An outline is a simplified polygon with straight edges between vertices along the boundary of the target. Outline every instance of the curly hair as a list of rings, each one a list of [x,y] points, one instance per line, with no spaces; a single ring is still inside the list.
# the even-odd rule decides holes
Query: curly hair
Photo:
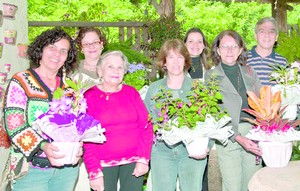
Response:
[[[86,33],[91,32],[95,32],[98,36],[100,40],[103,44],[104,47],[106,43],[106,38],[104,34],[102,34],[100,30],[98,28],[90,27],[83,27],[79,29],[78,35],[75,40],[77,45],[80,50],[82,50],[82,40],[85,36]]]
[[[171,51],[178,51],[185,59],[184,69],[187,71],[191,66],[191,58],[189,53],[185,45],[182,40],[176,39],[170,39],[165,42],[160,49],[158,55],[157,66],[164,74],[165,70],[166,59],[170,52]]]
[[[232,37],[240,48],[242,48],[242,52],[241,53],[238,57],[236,63],[241,65],[245,65],[246,64],[247,56],[247,49],[243,39],[242,38],[236,31],[232,30],[224,30],[214,39],[211,50],[211,57],[215,65],[219,65],[221,62],[222,61],[220,56],[217,51],[220,45],[220,41],[221,41],[223,37],[228,36]]]
[[[43,32],[38,36],[35,39],[29,46],[27,52],[30,63],[30,68],[36,68],[40,66],[40,63],[39,63],[42,58],[43,53],[43,49],[47,46],[51,44],[53,44],[61,40],[61,39],[65,39],[69,41],[70,45],[70,49],[69,49],[67,58],[64,64],[65,69],[67,74],[74,70],[77,66],[77,51],[75,42],[72,39],[69,34],[64,31],[63,29],[57,28],[52,28],[54,29],[50,29]],[[61,67],[58,72],[57,76],[62,76],[62,68],[64,67]]]

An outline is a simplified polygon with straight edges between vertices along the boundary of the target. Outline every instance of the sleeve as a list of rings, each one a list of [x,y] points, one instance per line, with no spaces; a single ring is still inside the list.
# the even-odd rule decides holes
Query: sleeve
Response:
[[[251,67],[251,68],[253,75],[253,76],[255,80],[254,87],[254,91],[258,97],[260,94],[260,90],[262,86],[261,82],[258,76],[256,71]]]
[[[142,100],[139,94],[136,90],[134,90],[135,92],[133,97],[134,105],[137,111],[138,117],[138,127],[140,130],[140,137],[138,147],[137,154],[140,158],[139,162],[143,163],[148,164],[150,157],[153,139],[154,136],[153,131],[153,127],[151,121],[150,121],[148,112],[145,105]]]
[[[150,105],[151,105],[151,101],[152,93],[151,94],[153,87],[152,89],[153,85],[150,85],[147,91],[144,101],[146,107],[149,113],[151,112]]]
[[[102,167],[100,163],[100,158],[98,155],[99,149],[97,149],[97,144],[93,143],[84,143],[83,148],[84,146],[84,151],[83,160],[86,166],[87,171],[89,176],[89,179],[92,180],[97,178],[101,176],[103,176],[102,169]],[[86,99],[87,105],[88,107],[87,114],[92,115],[90,116],[94,117],[94,104],[95,104],[93,100],[93,88],[92,88],[85,92],[84,96]]]
[[[102,167],[100,163],[100,159],[97,153],[98,153],[97,145],[94,143],[90,143],[86,142],[88,143],[84,143],[83,148],[84,146],[84,151],[83,160],[85,164],[89,177],[90,180],[93,180],[101,176],[103,176],[102,169]]]
[[[145,97],[144,102],[147,109],[152,118],[154,118],[154,120],[157,116],[156,105],[155,101],[152,100],[153,96],[155,96],[158,91],[159,91],[160,87],[159,83],[161,82],[158,81],[154,82],[150,85]]]
[[[5,94],[4,101],[3,109],[4,115],[4,123],[6,130],[14,148],[18,152],[22,153],[27,159],[27,161],[31,161],[33,156],[40,148],[41,143],[46,141],[29,125],[28,119],[29,117],[36,118],[36,116],[27,116],[27,110],[33,110],[33,104],[29,109],[28,102],[28,98],[23,87],[21,82],[14,78],[13,77],[8,86]]]

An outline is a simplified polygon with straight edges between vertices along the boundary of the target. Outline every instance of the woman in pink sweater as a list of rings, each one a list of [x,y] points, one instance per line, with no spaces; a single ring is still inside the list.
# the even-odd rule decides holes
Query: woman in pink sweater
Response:
[[[121,51],[114,51],[102,55],[97,65],[97,72],[101,81],[99,85],[94,86],[85,93],[85,97],[87,100],[88,108],[87,112],[102,123],[102,127],[106,129],[105,133],[107,140],[104,144],[100,144],[88,143],[84,144],[85,153],[83,157],[89,176],[91,189],[98,191],[103,191],[105,186],[105,191],[116,191],[118,179],[120,183],[121,190],[128,191],[134,191],[142,190],[144,176],[148,171],[148,166],[153,138],[153,130],[152,125],[148,123],[148,112],[138,92],[132,87],[122,83],[124,75],[126,72],[129,64],[126,58]]]

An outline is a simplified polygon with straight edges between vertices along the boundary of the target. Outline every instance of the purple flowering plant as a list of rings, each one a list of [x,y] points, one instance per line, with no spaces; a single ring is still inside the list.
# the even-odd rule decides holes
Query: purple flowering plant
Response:
[[[179,128],[185,126],[191,129],[197,128],[196,127],[197,122],[205,122],[207,115],[210,115],[217,121],[227,115],[226,111],[222,109],[219,105],[222,99],[222,95],[216,79],[213,76],[210,81],[205,84],[198,80],[194,81],[192,88],[185,100],[180,98],[174,99],[171,91],[169,91],[164,88],[161,89],[157,95],[152,98],[156,103],[156,108],[158,111],[158,116],[152,119],[154,126],[154,131],[157,131],[159,129],[170,130],[174,125]],[[175,120],[177,124],[173,124],[174,120]]]
[[[139,91],[142,87],[148,84],[147,73],[147,68],[141,63],[135,64],[137,63],[133,63],[129,65],[127,74],[125,75],[124,80],[125,83],[134,87]]]
[[[38,117],[38,119],[34,122],[33,126],[35,126],[38,131],[41,131],[45,138],[50,138],[55,141],[62,142],[66,141],[75,142],[80,141],[101,143],[106,140],[103,134],[105,130],[101,128],[100,122],[91,116],[86,113],[87,108],[87,104],[83,94],[86,88],[90,87],[89,82],[81,83],[80,78],[77,83],[69,79],[64,79],[64,87],[56,89],[53,94],[53,99],[47,112]]]
[[[73,115],[78,116],[81,114],[85,114],[86,112],[87,106],[86,101],[83,95],[85,87],[81,82],[76,83],[70,79],[65,79],[65,82],[66,86],[64,90],[62,88],[58,88],[54,91],[53,96],[53,100],[50,104],[50,111],[61,114],[75,114]]]

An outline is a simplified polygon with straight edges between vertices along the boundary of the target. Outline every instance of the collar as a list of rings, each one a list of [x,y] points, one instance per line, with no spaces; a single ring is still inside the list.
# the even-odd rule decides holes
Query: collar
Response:
[[[255,48],[258,46],[256,45],[254,46],[253,46],[251,50],[251,55],[252,53],[253,57],[262,57],[256,52]],[[273,48],[271,54],[266,57],[266,58],[270,58],[275,59],[275,52]]]
[[[193,79],[192,79],[188,76],[186,72],[184,74],[184,78],[181,88],[178,90],[184,90],[188,91],[190,90]],[[168,77],[167,76],[162,79],[162,83],[161,83],[163,86],[168,88],[169,89],[167,85],[167,81]]]

